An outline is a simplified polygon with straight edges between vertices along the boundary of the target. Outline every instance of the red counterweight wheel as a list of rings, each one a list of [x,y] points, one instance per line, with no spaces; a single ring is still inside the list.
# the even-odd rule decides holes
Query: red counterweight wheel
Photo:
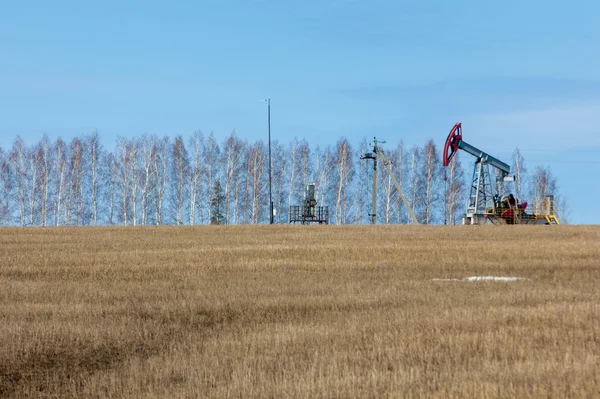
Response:
[[[461,122],[457,122],[454,126],[450,132],[445,143],[443,155],[444,155],[443,166],[448,166],[453,157],[458,150],[459,143],[462,139],[462,131]]]

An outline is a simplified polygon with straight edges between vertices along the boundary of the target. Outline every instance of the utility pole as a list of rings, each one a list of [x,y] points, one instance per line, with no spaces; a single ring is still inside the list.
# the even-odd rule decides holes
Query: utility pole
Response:
[[[411,206],[404,195],[401,187],[394,175],[391,167],[382,150],[378,147],[378,143],[385,143],[385,141],[378,142],[376,138],[374,137],[372,153],[365,154],[359,159],[373,159],[374,163],[373,169],[372,210],[370,215],[371,217],[371,224],[376,224],[376,206],[377,174],[377,161],[378,155],[380,156],[383,164],[387,169],[390,176],[395,185],[399,195],[403,201],[412,219],[414,224],[418,224],[418,221]]]
[[[269,160],[268,158],[269,164],[269,224],[273,224],[274,222],[273,208],[272,193],[272,173],[271,150],[271,99],[269,98],[266,100],[268,104],[268,148]]]
[[[377,187],[377,155],[378,151],[377,140],[378,139],[374,138],[373,147],[373,152],[365,154],[359,159],[371,159],[374,161],[373,168],[373,172],[372,195],[372,209],[369,215],[371,218],[371,224],[376,224],[376,203],[377,193],[376,195]]]

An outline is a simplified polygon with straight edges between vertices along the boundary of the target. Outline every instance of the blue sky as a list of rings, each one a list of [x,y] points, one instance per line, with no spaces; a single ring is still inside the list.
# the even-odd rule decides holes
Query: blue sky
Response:
[[[597,20],[600,3],[592,1],[435,1],[339,0],[319,1],[224,0],[218,1],[104,1],[4,2],[0,16],[0,145],[7,148],[18,134],[29,142],[37,141],[43,134],[65,138],[98,129],[104,142],[111,147],[117,135],[134,137],[146,133],[186,135],[197,129],[223,137],[235,129],[239,136],[254,140],[266,136],[266,105],[261,99],[272,97],[272,136],[284,142],[293,136],[304,137],[313,143],[334,143],[344,135],[357,145],[362,137],[378,136],[393,145],[402,139],[409,146],[433,138],[441,148],[453,123],[462,121],[465,140],[508,162],[513,149],[519,145],[531,171],[538,164],[550,166],[570,204],[571,223],[600,223],[596,205],[600,192],[600,31]]]

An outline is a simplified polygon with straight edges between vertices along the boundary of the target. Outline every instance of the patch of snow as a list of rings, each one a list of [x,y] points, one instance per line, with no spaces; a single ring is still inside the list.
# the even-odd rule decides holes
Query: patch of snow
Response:
[[[509,282],[513,281],[526,280],[526,278],[518,277],[509,277],[489,276],[470,276],[472,277],[467,277],[463,280],[468,281],[500,281]]]
[[[461,279],[457,278],[435,278],[431,281],[465,281],[469,282],[478,281],[495,281],[510,282],[524,280],[528,280],[527,278],[519,277],[514,277],[492,276],[472,276]]]

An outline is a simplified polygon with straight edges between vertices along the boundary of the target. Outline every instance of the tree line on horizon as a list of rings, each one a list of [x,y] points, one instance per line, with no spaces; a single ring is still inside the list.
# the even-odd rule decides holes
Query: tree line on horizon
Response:
[[[103,147],[98,132],[74,137],[67,142],[59,138],[53,141],[44,135],[36,144],[28,145],[18,136],[10,148],[0,148],[0,225],[37,226],[252,224],[269,223],[269,180],[268,147],[262,140],[252,141],[240,138],[233,132],[219,143],[213,133],[206,136],[199,130],[187,137],[145,135],[135,138],[118,138],[112,150]],[[294,138],[285,145],[276,140],[272,142],[272,196],[276,212],[274,223],[288,223],[289,206],[302,204],[305,185],[314,182],[317,204],[329,206],[330,224],[365,224],[370,223],[373,161],[360,160],[361,156],[373,150],[366,138],[354,145],[343,137],[334,145],[312,147],[307,140]],[[462,166],[460,152],[445,169],[440,151],[430,138],[421,146],[406,147],[403,143],[384,149],[392,171],[421,224],[461,224],[470,187],[470,172]],[[515,176],[514,193],[520,199],[540,200],[546,194],[556,195],[559,211],[566,208],[566,200],[560,196],[555,179],[548,167],[539,166],[529,175],[522,156],[517,148],[512,157],[512,172]],[[411,224],[409,215],[386,168],[378,167],[377,224]]]

